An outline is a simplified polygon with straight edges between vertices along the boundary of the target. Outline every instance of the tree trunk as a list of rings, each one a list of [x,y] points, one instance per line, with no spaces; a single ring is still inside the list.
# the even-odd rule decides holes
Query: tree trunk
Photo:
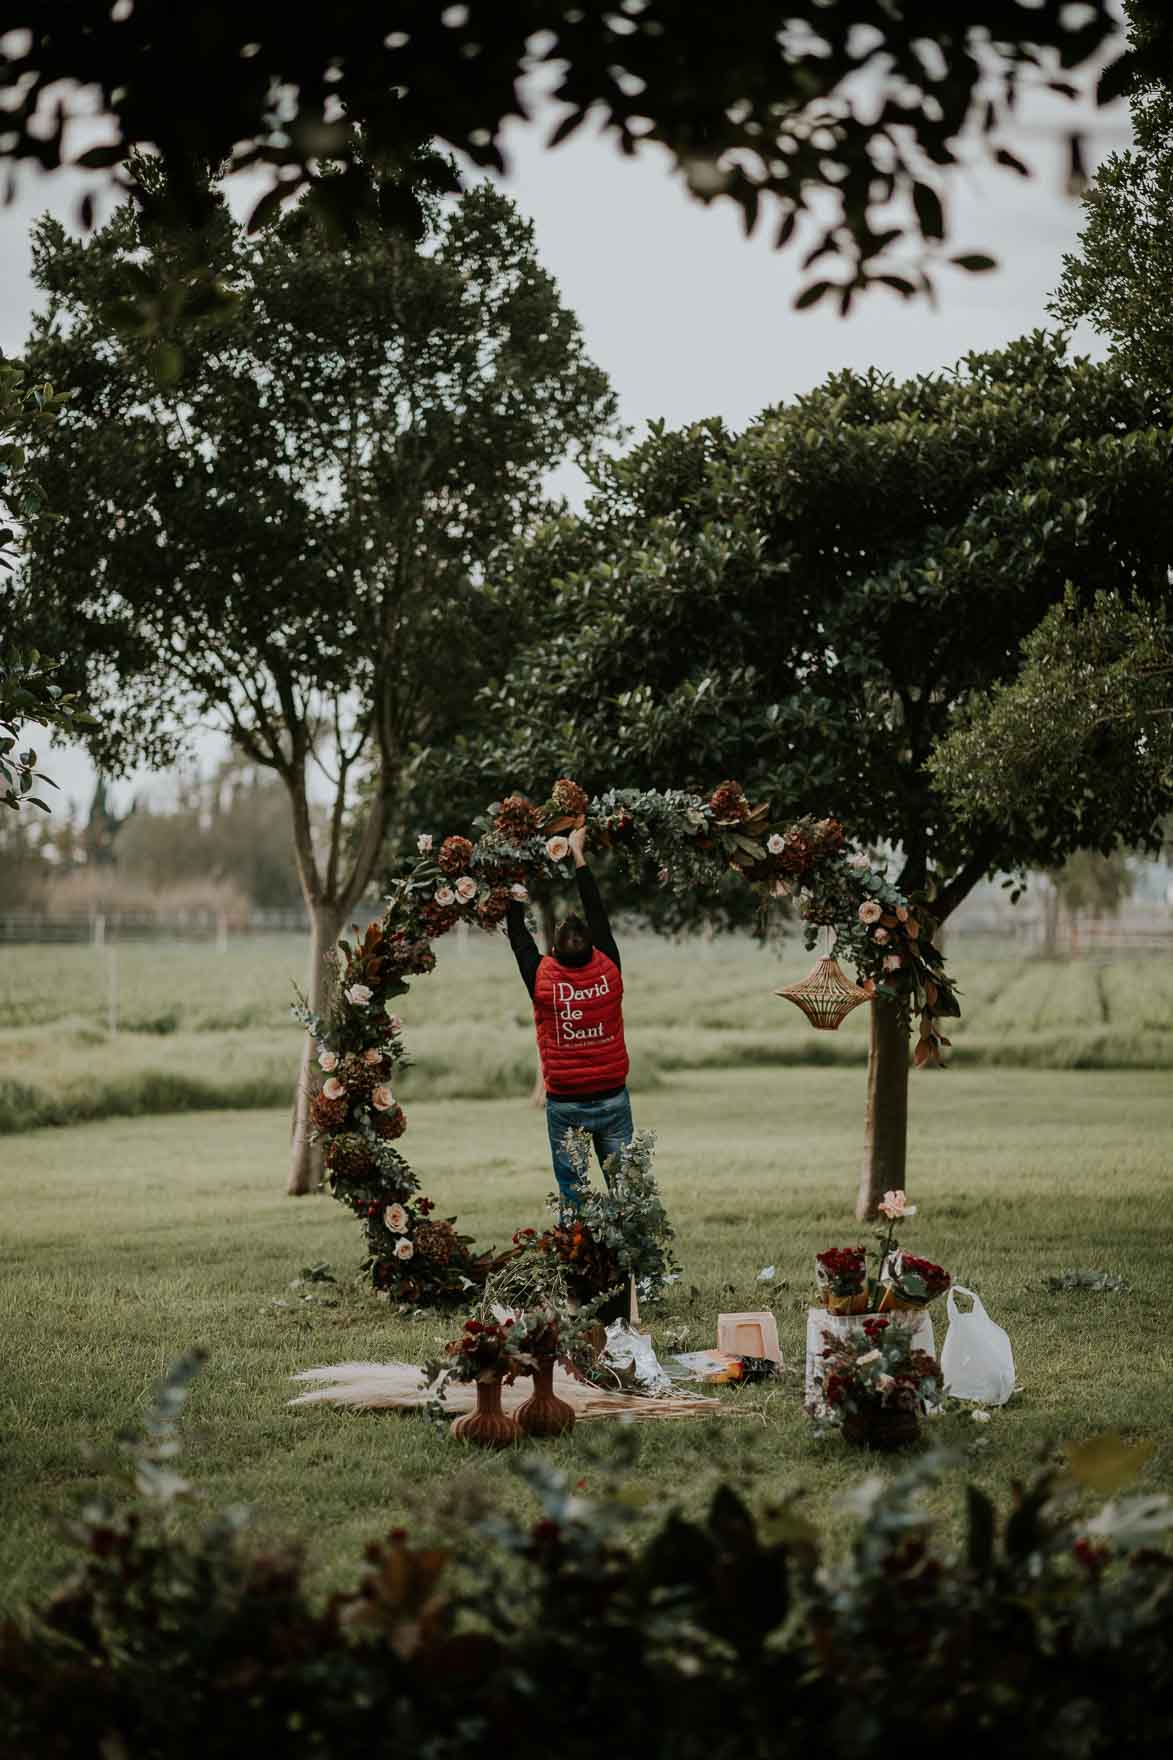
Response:
[[[322,1080],[314,1056],[314,1043],[306,1033],[295,1097],[291,1160],[287,1191],[289,1195],[305,1195],[319,1190],[323,1177],[322,1148],[311,1141],[312,1126],[309,1115],[310,1103]],[[311,925],[311,943],[307,996],[312,1012],[322,1013],[327,995],[330,976],[324,957],[336,943],[345,912],[335,904],[317,904],[310,907]]]
[[[546,953],[552,949],[556,925],[554,907],[550,894],[543,894],[536,901],[540,922],[540,934]],[[535,1108],[545,1105],[546,1092],[541,1069],[539,1062],[534,1085],[529,1096],[529,1104]]]
[[[1043,928],[1042,951],[1044,958],[1056,958],[1058,953],[1058,935],[1060,900],[1059,891],[1056,881],[1052,878],[1047,880],[1043,897]]]
[[[871,1004],[865,1155],[856,1207],[856,1218],[867,1221],[877,1216],[877,1206],[885,1191],[905,1189],[909,1068],[910,1064],[909,1037],[896,1004],[878,999]]]

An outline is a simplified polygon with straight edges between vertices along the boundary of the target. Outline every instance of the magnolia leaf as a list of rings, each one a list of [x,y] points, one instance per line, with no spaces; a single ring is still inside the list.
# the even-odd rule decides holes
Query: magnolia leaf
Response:
[[[1080,1444],[1067,1445],[1068,1474],[1070,1479],[1099,1493],[1109,1494],[1133,1480],[1155,1451],[1155,1445],[1152,1441],[1125,1442],[1117,1432],[1108,1432]]]

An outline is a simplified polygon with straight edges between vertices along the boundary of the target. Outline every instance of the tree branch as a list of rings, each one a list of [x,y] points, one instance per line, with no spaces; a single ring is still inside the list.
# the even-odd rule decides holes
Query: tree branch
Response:
[[[940,922],[944,922],[968,895],[988,871],[999,850],[1001,841],[996,832],[990,831],[980,838],[972,854],[951,879],[939,889],[932,906],[933,912]]]

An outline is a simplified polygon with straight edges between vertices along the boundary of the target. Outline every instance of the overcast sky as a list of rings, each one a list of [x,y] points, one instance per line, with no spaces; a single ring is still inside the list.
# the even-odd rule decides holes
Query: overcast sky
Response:
[[[1038,172],[1029,182],[1006,172],[966,171],[952,188],[949,249],[986,249],[1000,260],[996,272],[973,276],[942,268],[937,309],[877,291],[843,319],[822,308],[796,314],[790,307],[800,281],[797,252],[771,250],[769,216],[756,237],[745,240],[737,212],[721,203],[707,210],[688,197],[658,153],[625,161],[613,146],[585,128],[553,152],[542,150],[540,128],[515,126],[507,140],[512,172],[505,186],[534,223],[538,252],[582,322],[590,352],[613,380],[624,420],[638,433],[649,419],[664,418],[671,426],[717,414],[737,429],[768,405],[811,388],[836,368],[875,365],[900,377],[946,367],[970,350],[997,347],[1048,320],[1045,304],[1080,228],[1081,206],[1065,192],[1066,132],[1076,120],[1085,131],[1089,165],[1128,142],[1127,109],[1120,103],[1100,112],[1040,94],[1023,108],[1013,144]],[[16,204],[0,211],[0,349],[19,354],[35,299],[29,273],[28,226],[47,209],[72,226],[80,183],[66,173],[42,178],[24,171]],[[92,786],[92,771],[80,751],[54,752],[50,767],[70,797],[85,798]],[[1078,347],[1099,353],[1095,337],[1079,335]],[[116,789],[120,803],[146,778]],[[576,484],[563,473],[558,486],[572,494]]]

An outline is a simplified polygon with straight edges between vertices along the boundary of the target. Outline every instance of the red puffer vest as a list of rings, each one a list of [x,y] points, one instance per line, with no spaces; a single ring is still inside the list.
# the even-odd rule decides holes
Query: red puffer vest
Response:
[[[618,966],[597,948],[585,965],[570,967],[547,955],[538,965],[533,997],[534,1015],[543,1080],[549,1095],[564,1098],[622,1088],[627,1080],[629,1060],[624,1037],[622,1010],[623,981]]]

